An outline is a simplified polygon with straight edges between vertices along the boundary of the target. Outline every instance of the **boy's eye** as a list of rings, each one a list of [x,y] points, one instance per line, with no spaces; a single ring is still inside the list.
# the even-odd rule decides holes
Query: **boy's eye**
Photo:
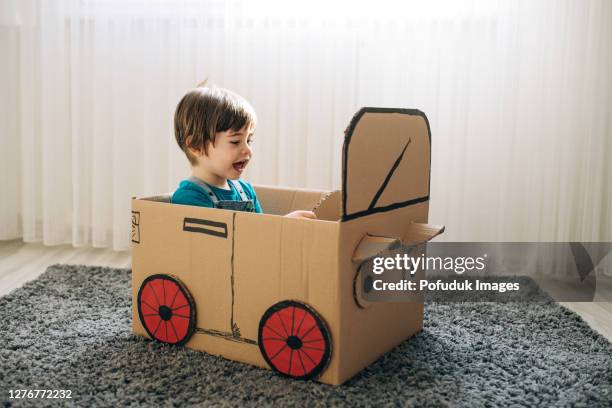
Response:
[[[250,145],[255,142],[254,141],[253,139],[249,139],[248,141],[247,139],[247,144]],[[230,143],[235,145],[239,145],[240,143],[240,141],[231,141]]]

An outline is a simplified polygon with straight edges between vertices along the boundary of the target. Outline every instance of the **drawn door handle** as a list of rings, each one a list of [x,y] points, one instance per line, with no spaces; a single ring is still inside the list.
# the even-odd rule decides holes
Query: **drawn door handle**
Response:
[[[227,238],[228,232],[227,224],[225,223],[209,220],[193,218],[184,218],[183,225],[183,231],[193,232],[206,234],[219,237]]]

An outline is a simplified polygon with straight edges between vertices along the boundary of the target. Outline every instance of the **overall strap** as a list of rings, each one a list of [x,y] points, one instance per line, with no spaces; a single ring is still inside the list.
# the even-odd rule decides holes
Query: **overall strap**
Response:
[[[228,182],[231,183],[238,192],[242,201],[249,201],[248,197],[247,196],[243,190],[242,186],[239,181],[235,180],[228,179]]]
[[[187,180],[198,185],[204,189],[213,203],[215,207],[219,201],[218,197],[216,195],[208,185],[200,179],[196,177],[192,176]]]

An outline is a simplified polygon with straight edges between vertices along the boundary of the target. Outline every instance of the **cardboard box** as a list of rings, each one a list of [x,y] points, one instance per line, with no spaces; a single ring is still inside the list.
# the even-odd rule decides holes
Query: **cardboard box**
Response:
[[[430,130],[426,116],[418,110],[362,108],[354,117],[346,131],[343,151],[342,190],[333,192],[266,186],[254,186],[266,214],[260,214],[169,204],[169,195],[132,199],[133,333],[270,369],[295,378],[313,379],[333,385],[342,384],[385,353],[423,328],[423,299],[410,303],[366,303],[360,297],[359,270],[376,255],[397,247],[399,243],[421,245],[443,231],[443,227],[427,225],[430,187]],[[282,215],[298,209],[313,209],[319,220],[286,218]]]

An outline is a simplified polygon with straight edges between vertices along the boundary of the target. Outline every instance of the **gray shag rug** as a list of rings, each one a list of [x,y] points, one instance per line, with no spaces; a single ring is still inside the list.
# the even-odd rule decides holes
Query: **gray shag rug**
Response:
[[[131,335],[131,270],[69,265],[54,265],[38,278],[0,299],[0,400],[4,406],[150,406],[337,406],[510,407],[537,406],[612,407],[612,345],[588,326],[578,315],[554,303],[452,303],[427,305],[424,330],[374,363],[344,385],[337,387],[280,377],[272,372],[190,350],[165,345]],[[72,389],[72,400],[43,399],[29,400],[9,399],[9,389]]]

